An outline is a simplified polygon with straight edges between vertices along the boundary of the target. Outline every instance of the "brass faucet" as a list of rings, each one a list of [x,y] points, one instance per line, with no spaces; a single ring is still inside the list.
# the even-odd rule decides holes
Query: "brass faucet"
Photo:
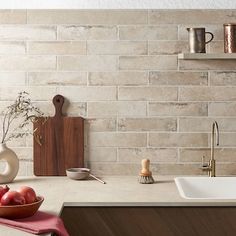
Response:
[[[204,171],[208,171],[208,176],[211,177],[215,177],[216,175],[215,166],[216,168],[216,162],[214,157],[215,141],[215,129],[216,131],[216,145],[219,146],[219,131],[218,124],[215,120],[212,125],[211,138],[211,157],[208,163],[204,163],[204,157],[203,155],[202,161],[202,165],[201,169]]]

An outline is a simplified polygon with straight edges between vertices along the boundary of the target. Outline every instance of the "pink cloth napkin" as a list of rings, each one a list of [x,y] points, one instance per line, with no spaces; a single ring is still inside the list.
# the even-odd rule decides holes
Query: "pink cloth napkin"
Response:
[[[57,216],[47,213],[39,211],[36,214],[30,217],[21,219],[12,220],[1,218],[0,219],[0,224],[8,226],[17,229],[30,233],[35,234],[51,233],[55,233],[59,236],[69,236],[69,235],[65,228],[62,220]]]

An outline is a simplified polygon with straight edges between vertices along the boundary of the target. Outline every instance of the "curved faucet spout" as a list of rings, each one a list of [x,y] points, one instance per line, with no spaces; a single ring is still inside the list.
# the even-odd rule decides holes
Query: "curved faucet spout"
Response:
[[[217,122],[215,120],[212,125],[211,141],[211,160],[214,160],[214,153],[215,137],[215,132],[216,134],[216,145],[219,146],[219,127]]]

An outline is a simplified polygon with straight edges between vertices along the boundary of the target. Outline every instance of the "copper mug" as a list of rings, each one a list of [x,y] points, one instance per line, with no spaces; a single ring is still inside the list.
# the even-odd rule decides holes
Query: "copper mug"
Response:
[[[224,24],[224,52],[227,53],[236,53],[236,23],[234,24],[230,23],[232,24]]]
[[[206,49],[205,45],[212,41],[214,37],[214,36],[211,32],[207,32],[206,33],[205,28],[187,28],[187,30],[189,33],[189,43],[190,53],[206,53]],[[212,37],[207,41],[206,40],[206,34],[208,34]]]

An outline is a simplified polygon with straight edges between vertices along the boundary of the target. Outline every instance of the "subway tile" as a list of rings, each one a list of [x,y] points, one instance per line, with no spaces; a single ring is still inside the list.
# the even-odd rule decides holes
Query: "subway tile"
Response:
[[[17,42],[12,41],[8,42],[0,41],[0,54],[5,54],[9,55],[12,54],[25,54],[26,52],[26,46],[25,42]]]
[[[0,39],[9,40],[55,40],[56,38],[56,27],[52,26],[47,26],[43,25],[39,26],[25,25],[0,25]]]
[[[215,86],[235,86],[236,84],[236,71],[213,71],[211,72],[210,73],[210,85]]]
[[[5,101],[15,100],[19,93],[20,92],[24,91],[29,93],[29,97],[33,100],[31,101],[46,101],[50,100],[50,102],[55,95],[56,93],[56,88],[54,87],[48,87],[32,86],[28,87],[24,86],[15,86],[13,87],[0,87],[0,100]]]
[[[149,23],[152,24],[186,24],[187,21],[190,24],[221,24],[221,25],[226,22],[231,22],[236,19],[236,11],[234,10],[205,10],[207,9],[202,10],[190,9],[192,10],[187,9],[189,10],[150,10],[149,13]]]
[[[34,41],[32,42],[28,42],[28,53],[31,54],[47,54],[51,55],[52,54],[63,55],[78,54],[82,54],[80,55],[86,54],[86,42],[84,41],[51,41],[53,42],[48,41],[38,42]]]
[[[202,162],[202,157],[205,156],[205,161],[209,160],[210,158],[211,153],[210,148],[187,148],[185,149],[181,148],[180,151],[180,161],[183,162],[198,162],[198,163]],[[235,159],[236,153],[236,149],[234,148],[218,148],[216,147],[215,149],[214,156],[217,162],[236,162],[236,157]]]
[[[155,56],[120,56],[119,59],[119,69],[124,70],[176,70],[177,68],[177,58],[176,56],[162,55],[159,55]]]
[[[207,147],[208,145],[208,134],[204,133],[150,133],[149,136],[149,145],[152,147]]]
[[[152,116],[207,116],[208,112],[208,107],[207,103],[193,102],[150,102],[149,105],[149,115]]]
[[[220,138],[220,146],[223,147],[234,147],[236,142],[236,133],[222,133],[221,131]]]
[[[236,99],[236,95],[235,97],[236,92],[236,88],[232,87],[223,87],[225,88],[217,87],[181,87],[179,91],[179,99],[182,101],[235,101]]]
[[[148,12],[144,10],[28,10],[27,21],[31,24],[123,24],[147,24],[147,16]]]
[[[23,56],[0,56],[0,70],[3,71],[24,71],[41,70],[45,71],[46,70],[51,70],[56,69],[56,57],[52,56],[27,56],[21,55]]]
[[[65,26],[58,26],[58,38],[62,40],[111,40],[116,40],[118,36],[117,35],[117,27],[115,26],[90,26],[72,25],[69,25]]]
[[[85,123],[87,128],[87,132],[101,132],[112,131],[116,131],[116,118],[89,118],[85,120]]]
[[[137,117],[143,117],[147,115],[147,107],[146,102],[140,101],[111,101],[109,102],[89,102],[88,105],[88,116],[91,117],[110,117],[123,116],[130,117],[134,116]]]
[[[178,36],[177,27],[178,26],[167,25],[164,25],[160,26],[120,26],[119,29],[119,38],[122,40],[176,40]]]
[[[119,88],[118,97],[119,100],[142,100],[147,101],[151,100],[160,101],[173,101],[177,100],[177,88],[173,87],[134,87],[129,86],[125,87],[121,87]]]
[[[59,56],[58,58],[58,62],[59,70],[66,70],[77,71],[81,70],[102,71],[115,71],[117,68],[117,58],[114,56],[105,56],[88,55],[84,56]]]
[[[171,40],[173,41],[149,41],[148,44],[148,51],[149,55],[154,55],[167,54],[172,55],[170,54],[175,54],[187,52],[189,51],[188,41],[175,41]]]
[[[216,120],[218,122],[219,128],[221,132],[236,132],[236,118],[216,118],[218,119],[212,118],[206,118],[200,117],[202,118],[180,118],[179,123],[179,131],[182,132],[211,132],[212,127],[212,123]]]
[[[181,175],[179,176],[188,175],[207,175],[199,168],[199,164],[178,163],[161,163],[159,164],[153,168],[152,167],[152,171],[154,174],[156,173],[160,175]]]
[[[176,131],[177,129],[177,120],[173,118],[120,118],[118,121],[118,130],[123,131]]]
[[[140,164],[134,163],[121,163],[107,162],[109,163],[103,162],[91,162],[90,161],[89,166],[93,171],[94,174],[100,176],[98,175],[103,176],[105,172],[106,175],[120,176],[122,172],[122,175],[129,175],[127,176],[133,175],[137,175],[137,170],[141,169],[140,168]]]
[[[82,101],[106,101],[116,100],[116,88],[114,87],[89,87],[81,86],[75,87],[77,86],[70,87],[72,86],[66,86],[68,87],[63,86],[58,88],[58,92],[69,99],[69,100],[81,102]]]
[[[72,85],[76,86],[81,85],[86,85],[87,83],[87,72],[29,72],[28,75],[28,81],[29,85],[38,86],[44,85],[47,86],[58,86],[63,85],[68,86]]]
[[[1,84],[2,87],[7,86],[24,86],[26,82],[26,73],[24,72],[0,72]]]
[[[209,116],[236,116],[236,102],[210,102],[209,105]]]
[[[133,71],[117,71],[115,72],[90,72],[88,76],[89,85],[147,85],[148,81],[148,74],[147,72]]]
[[[92,147],[142,147],[146,146],[147,140],[147,135],[144,133],[126,133],[106,132],[92,132],[89,134],[88,141],[88,145]]]
[[[177,71],[173,72],[172,71],[168,72],[152,71],[149,74],[149,81],[151,85],[181,85],[185,86],[192,85],[204,85],[202,86],[208,85],[208,76],[207,72],[181,72]]]
[[[118,161],[121,162],[140,163],[142,159],[144,159],[148,158],[151,162],[152,163],[166,162],[170,162],[175,163],[177,160],[177,149],[173,148],[168,149],[164,148],[119,148],[118,151]]]
[[[235,60],[179,60],[179,69],[182,70],[218,70],[216,71],[225,70],[234,70],[235,68]]]
[[[116,148],[107,148],[101,147],[103,148],[96,147],[98,148],[87,148],[85,152],[85,160],[89,162],[115,162],[117,158],[117,153]]]
[[[89,41],[87,42],[87,46],[88,54],[94,55],[92,54],[113,55],[143,55],[147,54],[147,43],[142,41]]]
[[[234,163],[223,163],[221,164],[216,166],[216,171],[217,175],[221,176],[225,175],[223,176],[235,176],[236,170],[236,164]]]
[[[26,24],[27,20],[27,15],[26,10],[16,10],[10,9],[12,10],[0,10],[0,24]]]

